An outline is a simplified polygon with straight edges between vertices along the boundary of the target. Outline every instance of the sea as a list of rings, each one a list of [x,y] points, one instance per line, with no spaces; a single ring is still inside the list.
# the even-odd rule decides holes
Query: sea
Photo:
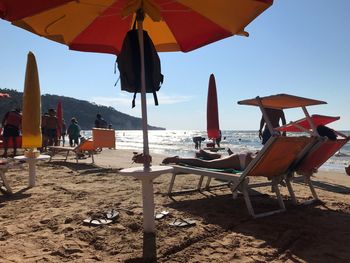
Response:
[[[207,131],[191,130],[150,130],[148,132],[149,148],[151,153],[161,154],[167,156],[173,156],[194,157],[196,152],[195,145],[192,138],[196,136],[207,137]],[[250,151],[255,152],[262,148],[261,142],[256,131],[223,130],[222,133],[222,140],[220,146],[226,149],[218,152],[227,155],[227,149],[229,148],[235,153]],[[116,132],[116,149],[128,149],[137,152],[142,152],[143,148],[143,135],[141,130],[121,130]],[[332,171],[344,171],[344,167],[350,164],[350,143],[347,143],[343,148],[327,161],[319,170]],[[87,137],[85,138],[91,137],[91,131],[87,130],[82,132],[82,136]],[[350,131],[340,131],[346,135],[350,135]],[[202,142],[202,148],[204,148],[209,141]]]

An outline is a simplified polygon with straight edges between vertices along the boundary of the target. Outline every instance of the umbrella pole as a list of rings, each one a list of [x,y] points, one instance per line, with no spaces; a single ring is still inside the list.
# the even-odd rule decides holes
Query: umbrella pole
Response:
[[[149,172],[150,168],[150,159],[148,158],[149,154],[148,140],[147,117],[146,93],[145,72],[144,46],[143,35],[143,24],[144,14],[141,8],[137,13],[138,37],[140,50],[141,64],[141,102],[142,110],[143,132],[143,142],[144,148],[143,153],[145,157],[144,160],[144,170]],[[154,211],[153,178],[144,178],[142,181],[143,212],[143,225],[145,233],[154,233],[155,231]]]
[[[144,46],[143,30],[143,26],[144,14],[142,9],[141,9],[137,11],[137,16],[138,36],[140,50],[141,68],[141,102],[142,116],[143,138],[143,153],[145,157],[144,163],[144,167],[145,169],[149,169],[150,165],[150,159],[148,158],[149,154],[148,130],[147,119],[147,113],[146,92],[146,88],[145,69]]]
[[[151,259],[152,263],[156,258],[156,248],[155,229],[154,210],[155,208],[154,203],[154,199],[153,178],[149,177],[145,174],[141,181],[142,181],[142,188],[143,210],[143,228],[144,232],[143,245],[143,257],[146,259]],[[144,168],[144,172],[150,171],[150,158],[148,158],[149,154],[148,132],[147,121],[146,87],[145,70],[143,27],[144,13],[142,9],[139,9],[136,16],[138,29],[138,37],[140,50],[141,66],[141,98],[142,116],[143,136],[143,140]]]

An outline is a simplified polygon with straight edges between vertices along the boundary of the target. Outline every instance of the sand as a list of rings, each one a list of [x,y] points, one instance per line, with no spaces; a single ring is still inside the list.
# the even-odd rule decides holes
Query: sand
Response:
[[[143,249],[142,208],[141,183],[135,179],[118,174],[119,169],[134,166],[131,162],[132,151],[122,150],[103,150],[101,154],[95,156],[96,163],[91,165],[91,159],[82,160],[77,165],[72,158],[67,162],[58,161],[42,162],[37,166],[37,179],[35,188],[26,188],[28,181],[28,168],[26,164],[13,166],[6,174],[15,194],[9,196],[0,194],[0,262],[142,262]],[[233,201],[228,188],[217,189],[213,191],[169,198],[166,194],[170,179],[170,174],[159,176],[154,182],[156,211],[168,210],[170,214],[156,221],[156,248],[157,262],[338,262],[350,262],[350,177],[342,173],[319,172],[314,178],[317,191],[322,202],[306,206],[294,206],[288,196],[286,187],[281,188],[287,209],[286,212],[259,219],[249,218],[242,195]],[[111,224],[94,227],[83,224],[83,220],[97,212],[104,212],[110,209],[116,209],[120,214],[119,218]],[[277,207],[277,203],[269,188],[261,188],[251,199],[258,212]],[[184,174],[177,179],[176,188],[184,188],[196,185],[198,177]],[[168,224],[177,218],[189,218],[196,221],[196,225],[185,228],[173,227]],[[295,184],[295,191],[300,201],[312,198],[308,188],[300,184]],[[153,154],[153,164],[159,164],[163,157]]]

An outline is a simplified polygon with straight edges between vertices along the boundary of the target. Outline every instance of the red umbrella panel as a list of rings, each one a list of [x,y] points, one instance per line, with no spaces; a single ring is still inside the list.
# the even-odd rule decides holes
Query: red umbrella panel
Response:
[[[58,122],[58,126],[57,133],[58,138],[62,137],[61,136],[63,123],[63,118],[62,103],[60,100],[57,105],[56,114]]]
[[[208,90],[207,105],[207,130],[208,138],[211,139],[216,139],[220,137],[219,119],[217,94],[215,78],[213,74],[210,75]]]

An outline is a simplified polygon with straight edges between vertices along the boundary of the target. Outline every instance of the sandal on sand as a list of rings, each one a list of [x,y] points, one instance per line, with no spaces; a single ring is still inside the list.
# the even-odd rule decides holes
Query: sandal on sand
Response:
[[[183,227],[193,226],[197,224],[196,223],[194,220],[188,219],[186,219],[178,218],[173,221],[174,222],[169,223],[170,226]]]
[[[163,218],[169,214],[169,211],[164,210],[159,213],[156,213],[155,215],[155,219],[158,220]]]
[[[84,219],[83,222],[84,224],[94,226],[105,225],[109,224],[113,222],[112,220],[100,218],[101,219],[86,218],[88,219]]]
[[[106,219],[109,220],[116,220],[119,216],[120,213],[117,211],[113,209],[108,211],[107,211],[105,215]]]

